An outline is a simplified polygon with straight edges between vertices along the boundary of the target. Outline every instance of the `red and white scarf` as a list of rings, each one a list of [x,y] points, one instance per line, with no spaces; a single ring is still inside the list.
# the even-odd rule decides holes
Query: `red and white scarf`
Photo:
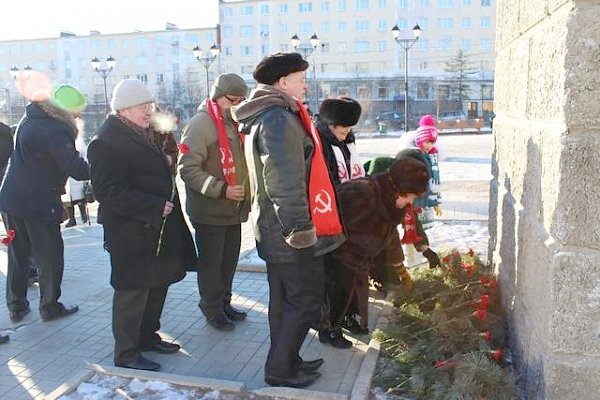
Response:
[[[208,98],[207,99],[206,104],[210,116],[218,130],[219,148],[221,155],[221,164],[224,177],[228,185],[233,186],[237,185],[236,174],[236,168],[231,149],[230,143],[225,126],[221,111],[217,103]]]
[[[332,236],[343,233],[343,230],[339,216],[335,191],[328,172],[323,153],[321,140],[305,106],[300,101],[296,100],[297,105],[299,109],[299,115],[304,128],[313,142],[314,146],[314,151],[312,156],[308,186],[309,203],[313,223],[316,229],[317,236]]]
[[[416,220],[414,210],[412,204],[405,205],[405,214],[404,218],[402,222],[404,233],[404,235],[401,241],[402,244],[414,244],[418,243],[422,241],[422,237],[418,235],[416,225]]]

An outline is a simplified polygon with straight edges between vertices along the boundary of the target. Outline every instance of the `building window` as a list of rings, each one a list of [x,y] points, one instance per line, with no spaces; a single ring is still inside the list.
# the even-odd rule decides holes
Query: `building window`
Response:
[[[481,85],[481,93],[482,99],[493,99],[494,93],[494,86],[492,85]]]
[[[398,0],[398,8],[408,8],[408,0]]]
[[[453,19],[451,18],[438,18],[437,21],[437,28],[440,29],[452,29],[453,27]]]
[[[360,99],[369,99],[370,97],[370,92],[368,88],[367,87],[361,86],[362,87],[358,87],[357,93],[357,97]]]
[[[321,52],[324,53],[329,53],[330,51],[330,47],[329,43],[325,42],[327,43],[321,43]],[[322,63],[321,65],[323,65]]]
[[[244,6],[240,8],[240,15],[243,16],[249,16],[253,15],[253,6]]]
[[[369,41],[356,41],[355,44],[355,50],[357,53],[364,52],[368,52],[370,47],[370,45]]]
[[[417,99],[426,100],[424,99],[429,99],[429,95],[430,85],[428,82],[418,82],[417,85]]]
[[[287,3],[284,3],[280,4],[280,14],[287,14],[289,9],[288,10],[288,5]]]
[[[156,73],[156,77],[155,82],[156,84],[160,84],[164,83],[164,77],[163,73]]]
[[[224,54],[227,56],[232,56],[233,54],[232,47],[228,46],[224,48]]]
[[[441,8],[452,8],[453,4],[452,5],[453,1],[451,0],[438,0],[438,7]]]
[[[481,0],[481,6],[491,6],[491,0]]]
[[[470,7],[472,4],[472,0],[462,0],[462,6],[465,7]]]
[[[355,11],[368,11],[369,7],[369,0],[355,0]]]
[[[261,46],[261,53],[263,56],[269,54],[269,45],[264,44],[262,45]]]
[[[381,52],[385,52],[387,49],[387,41],[379,41],[378,44],[378,51]]]
[[[337,91],[338,96],[350,96],[350,94],[349,87],[339,87],[338,86]]]
[[[337,30],[341,32],[343,32],[347,30],[347,23],[344,21],[339,21],[337,25]]]
[[[253,35],[253,26],[249,25],[245,26],[240,26],[239,31],[240,29],[240,37],[248,37]]]
[[[244,74],[250,74],[253,72],[254,68],[254,66],[250,65],[242,65],[241,68],[241,73]]]
[[[440,50],[449,50],[451,47],[452,43],[452,39],[448,37],[446,37],[438,39],[437,45],[437,49]]]
[[[309,34],[313,32],[313,27],[312,23],[306,22],[308,23],[300,23],[299,26],[299,33],[302,33]]]
[[[284,52],[288,52],[289,46],[288,44],[281,44],[280,47],[280,51],[286,53]]]
[[[260,7],[260,14],[264,16],[270,15],[269,14],[269,5],[267,4],[261,4]]]
[[[233,8],[231,7],[224,7],[223,10],[223,14],[224,18],[234,17],[233,16]]]
[[[437,89],[437,93],[439,101],[440,100],[450,100],[450,85],[440,84]]]
[[[269,25],[267,24],[261,24],[260,29],[260,35],[265,37],[268,36],[269,36]]]
[[[384,9],[387,8],[388,4],[388,0],[379,0],[378,2],[378,6],[380,9]]]
[[[365,21],[356,21],[355,24],[355,30],[357,31],[364,32],[369,30],[369,21],[367,20],[363,20]]]
[[[387,31],[388,29],[388,25],[386,20],[378,20],[378,30],[381,31]]]
[[[462,18],[462,28],[466,29],[470,29],[471,27],[471,18],[469,17],[464,17],[466,18]]]
[[[487,29],[491,27],[491,18],[489,17],[481,17],[480,20],[480,28]]]
[[[428,18],[422,17],[423,18],[419,18],[418,23],[420,28],[424,30],[427,30],[428,28]]]
[[[337,45],[337,51],[341,53],[346,51],[346,42],[338,42]]]
[[[471,48],[471,39],[462,39],[461,42],[461,49],[466,50],[470,50]]]
[[[428,62],[426,61],[421,61],[419,64],[419,70],[422,71],[426,71],[428,68]]]
[[[284,34],[288,32],[288,25],[285,23],[280,23],[279,28],[279,32],[283,34]]]
[[[419,7],[422,8],[426,8],[430,7],[430,0],[419,0]]]
[[[222,29],[224,39],[225,38],[232,38],[233,34],[233,28],[230,26],[224,26]]]
[[[407,30],[408,28],[408,24],[407,19],[403,18],[402,18],[398,20],[397,25],[400,30]]]
[[[419,50],[424,51],[428,51],[429,49],[429,40],[427,39],[420,39],[418,42],[418,46]]]
[[[299,3],[298,5],[298,9],[299,13],[311,13],[312,11],[312,3],[310,2],[306,2],[308,3]]]
[[[480,39],[480,50],[487,50],[491,49],[491,43],[490,39],[484,38],[482,39]]]
[[[329,12],[330,6],[329,1],[325,1],[321,2],[321,12]]]
[[[253,53],[252,46],[241,46],[240,49],[240,55],[243,56],[252,56]]]
[[[347,1],[345,0],[338,0],[338,11],[343,12],[347,11]]]
[[[138,80],[142,81],[143,83],[147,84],[148,78],[147,79],[147,74],[139,74],[136,76]]]
[[[389,95],[388,92],[388,88],[384,86],[379,86],[378,89],[378,98],[381,99],[387,99]]]

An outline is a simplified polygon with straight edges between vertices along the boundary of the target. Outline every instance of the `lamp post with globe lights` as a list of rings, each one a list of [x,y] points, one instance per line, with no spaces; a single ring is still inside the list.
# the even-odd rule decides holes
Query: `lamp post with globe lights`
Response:
[[[311,45],[302,46],[300,38],[295,33],[291,38],[291,43],[294,50],[300,52],[304,59],[308,59],[309,56],[315,52],[320,43],[320,39],[318,37],[315,32],[309,39]],[[314,90],[314,96],[310,96],[314,98],[314,111],[318,110],[318,83],[316,75],[316,69],[314,59],[312,65],[313,82]]]
[[[106,67],[101,67],[101,61],[96,57],[92,57],[91,63],[93,70],[99,74],[103,80],[104,91],[105,101],[105,110],[107,115],[109,111],[109,107],[106,81],[108,77],[116,65],[116,60],[110,55],[106,60]]]
[[[209,69],[211,65],[218,56],[221,50],[214,44],[207,51],[203,51],[199,46],[194,47],[193,54],[197,61],[199,61],[205,69],[206,75],[206,83],[207,97],[210,91],[209,82]]]
[[[413,38],[400,38],[401,31],[396,24],[392,29],[392,34],[394,39],[396,43],[400,44],[404,52],[404,105],[405,131],[408,131],[408,52],[411,47],[418,41],[421,35],[421,29],[418,24],[412,28]]]

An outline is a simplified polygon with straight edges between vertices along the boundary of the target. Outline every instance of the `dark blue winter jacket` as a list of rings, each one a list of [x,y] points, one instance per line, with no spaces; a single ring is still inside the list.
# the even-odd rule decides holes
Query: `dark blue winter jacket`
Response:
[[[15,148],[0,190],[0,210],[14,217],[48,223],[59,223],[63,221],[61,197],[68,177],[70,176],[77,180],[88,180],[90,177],[88,164],[75,148],[73,123],[68,123],[70,116],[63,111],[46,104],[44,105],[46,110],[51,110],[52,117],[38,102],[27,105],[26,113],[17,130],[15,138]]]

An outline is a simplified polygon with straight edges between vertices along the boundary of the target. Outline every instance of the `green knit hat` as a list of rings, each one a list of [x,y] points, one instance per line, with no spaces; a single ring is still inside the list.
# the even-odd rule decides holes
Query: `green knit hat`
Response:
[[[68,85],[60,85],[54,90],[53,95],[53,99],[56,105],[61,108],[69,112],[74,113],[78,113],[82,112],[85,108],[87,104],[85,98],[81,92],[72,86]]]

